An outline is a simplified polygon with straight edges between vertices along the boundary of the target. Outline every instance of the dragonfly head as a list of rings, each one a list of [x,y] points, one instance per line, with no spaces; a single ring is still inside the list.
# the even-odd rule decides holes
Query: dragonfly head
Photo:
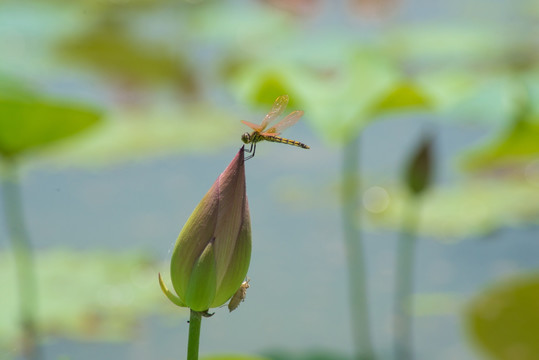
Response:
[[[246,144],[247,144],[251,142],[251,136],[248,132],[244,133],[241,137],[242,142]]]

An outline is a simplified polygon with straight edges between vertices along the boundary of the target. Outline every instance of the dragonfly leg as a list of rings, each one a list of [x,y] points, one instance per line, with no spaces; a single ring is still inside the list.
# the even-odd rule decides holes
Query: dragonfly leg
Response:
[[[250,155],[244,158],[244,161],[246,161],[254,157],[256,148],[256,143],[251,143],[250,149],[247,151],[248,150],[243,150],[246,152],[250,154]]]

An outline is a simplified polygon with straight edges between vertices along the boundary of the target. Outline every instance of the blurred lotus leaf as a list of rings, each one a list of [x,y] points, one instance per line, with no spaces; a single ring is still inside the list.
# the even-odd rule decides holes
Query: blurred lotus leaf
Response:
[[[241,101],[263,110],[269,111],[276,98],[281,95],[289,95],[288,110],[297,109],[299,96],[293,85],[302,80],[303,71],[291,64],[263,63],[256,62],[245,64],[233,73],[230,82]]]
[[[529,117],[514,121],[506,130],[488,143],[474,150],[468,152],[464,157],[462,162],[465,169],[474,171],[491,168],[502,168],[513,163],[528,163],[531,161],[539,159],[539,117]]]
[[[424,235],[433,237],[446,242],[454,242],[466,237],[481,236],[505,226],[516,226],[531,223],[536,224],[539,219],[539,193],[536,186],[520,181],[470,181],[454,187],[433,187],[424,193],[420,213],[419,233]],[[402,226],[402,212],[406,207],[406,203],[409,199],[406,191],[401,188],[385,188],[389,194],[389,205],[378,212],[368,212],[371,225],[399,230]]]
[[[537,19],[539,19],[539,3],[535,2],[537,1],[529,0],[522,5],[524,5],[522,10],[525,11],[523,12],[532,16]]]
[[[142,108],[135,112],[124,110],[109,112],[108,119],[94,136],[86,138],[78,142],[76,147],[72,147],[67,151],[60,147],[55,148],[53,153],[47,153],[48,157],[52,157],[55,162],[67,163],[106,164],[128,160],[138,156],[146,156],[175,153],[179,151],[187,152],[198,151],[212,151],[220,146],[235,142],[241,142],[240,138],[242,125],[237,117],[228,114],[225,110],[213,107],[205,103],[193,104],[188,107],[179,107],[162,104],[151,108]]]
[[[415,293],[411,302],[413,315],[418,317],[423,316],[440,316],[454,314],[458,313],[462,302],[462,296],[455,293]]]
[[[48,145],[81,132],[98,123],[101,116],[95,109],[76,105],[53,102],[40,99],[17,100],[4,98],[0,98],[0,154],[8,159],[24,152]]]
[[[467,69],[444,69],[435,71],[425,71],[418,75],[416,80],[417,84],[429,97],[435,110],[441,115],[445,115],[451,120],[471,120],[492,123],[494,119],[498,119],[501,108],[499,99],[506,94],[498,83],[489,82],[486,77],[476,73],[472,73]],[[488,102],[491,106],[484,106]],[[494,107],[493,104],[499,104]]]
[[[461,24],[457,26],[449,24],[444,25],[437,22],[431,22],[407,27],[399,26],[397,31],[388,32],[384,39],[384,43],[387,53],[391,54],[405,62],[418,65],[430,64],[447,65],[451,67],[459,67],[477,61],[484,63],[488,62],[491,58],[499,55],[505,44],[509,39],[499,32],[499,28],[493,28],[486,26],[479,26],[475,24],[467,26]]]
[[[372,111],[373,107],[383,102],[397,88],[402,84],[398,70],[379,53],[366,51],[351,54],[345,58],[345,63],[326,69],[319,69],[310,73],[311,81],[301,81],[296,84],[301,101],[305,104],[306,117],[316,130],[327,140],[333,141],[346,142],[355,137],[361,129],[376,117],[378,113]],[[392,110],[396,110],[397,104],[393,102]]]
[[[480,26],[476,24],[469,26],[449,26],[436,23],[431,25],[423,23],[417,26],[399,28],[398,32],[389,32],[383,41],[385,52],[410,71],[426,93],[432,98],[436,110],[448,120],[462,120],[497,125],[502,124],[508,120],[515,109],[512,102],[520,82],[536,83],[539,54],[535,47],[536,37],[518,32],[509,32],[487,26]]]
[[[372,105],[370,112],[374,116],[393,111],[414,110],[431,110],[433,106],[428,96],[417,86],[410,82],[402,82],[389,89],[388,93],[380,97],[379,101]]]
[[[372,118],[369,112],[372,105],[379,102],[398,82],[398,76],[395,68],[380,54],[368,51],[347,51],[331,63],[306,65],[291,61],[275,62],[255,61],[245,64],[232,81],[233,89],[243,101],[257,104],[263,100],[271,104],[277,91],[290,95],[291,101],[297,101],[295,108],[305,111],[305,119],[328,141],[348,141]]]
[[[140,253],[80,252],[56,250],[36,253],[37,282],[39,295],[38,318],[42,333],[46,335],[67,337],[80,339],[121,340],[133,335],[134,325],[140,318],[156,312],[156,309],[172,309],[154,284],[160,266],[154,259]],[[17,333],[17,309],[15,265],[10,254],[3,251],[0,255],[0,288],[4,289],[0,298],[3,314],[0,318],[0,338],[4,347],[14,340]]]
[[[484,124],[490,127],[502,127],[512,120],[517,109],[516,103],[512,100],[515,98],[515,89],[512,85],[511,77],[501,76],[497,76],[491,73],[491,76],[477,76],[471,80],[474,83],[459,97],[452,100],[456,100],[452,107],[445,110],[449,110],[445,117],[452,121],[456,119],[464,123],[473,123]]]
[[[493,359],[506,360],[532,360],[539,359],[539,342],[537,337],[539,333],[539,274],[529,276],[506,281],[482,292],[472,300],[465,314],[466,327],[471,337],[478,346]]]
[[[272,360],[269,358],[260,356],[252,355],[243,355],[235,354],[233,355],[209,355],[203,356],[202,355],[201,360]]]
[[[259,2],[236,3],[216,1],[207,1],[199,6],[195,7],[187,20],[191,29],[196,29],[195,36],[203,42],[214,43],[224,46],[231,52],[252,53],[271,51],[272,44],[281,43],[284,38],[290,36],[295,22],[293,18],[270,7],[260,6]]]
[[[38,94],[35,94],[31,87],[25,84],[13,77],[6,74],[0,73],[0,99],[4,98],[13,99],[26,99],[35,97]]]
[[[77,3],[83,4],[86,10],[89,6],[92,6],[103,11],[109,12],[113,9],[118,9],[118,11],[126,11],[134,9],[146,10],[153,7],[160,6],[166,3],[166,0],[136,0],[114,1],[103,1],[97,2],[94,0],[82,0]],[[55,1],[59,3],[65,3],[65,0],[49,0],[49,2]]]
[[[303,352],[280,350],[275,350],[265,351],[265,356],[272,360],[349,360],[351,357],[334,351],[320,349],[318,350],[311,350]]]
[[[105,18],[86,33],[82,34],[77,37],[66,40],[60,47],[60,52],[64,58],[102,73],[106,78],[115,80],[126,85],[134,85],[164,83],[179,87],[188,92],[193,92],[197,89],[193,75],[195,71],[189,67],[186,59],[177,53],[173,53],[164,41],[161,42],[139,39],[128,33],[125,24],[114,18]]]

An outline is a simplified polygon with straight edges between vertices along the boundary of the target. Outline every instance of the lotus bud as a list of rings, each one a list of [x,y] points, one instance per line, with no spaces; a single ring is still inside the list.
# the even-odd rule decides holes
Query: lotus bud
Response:
[[[430,186],[432,174],[432,156],[433,140],[431,135],[425,135],[418,147],[414,151],[405,169],[405,181],[407,186],[411,193],[417,196],[424,192]]]
[[[251,235],[249,211],[246,193],[243,146],[230,164],[219,177],[195,209],[181,231],[177,240],[172,254],[170,272],[174,294],[168,289],[159,275],[161,289],[170,300],[178,306],[187,307],[195,311],[207,313],[207,309],[222,306],[237,292],[246,276],[250,262],[251,248]]]

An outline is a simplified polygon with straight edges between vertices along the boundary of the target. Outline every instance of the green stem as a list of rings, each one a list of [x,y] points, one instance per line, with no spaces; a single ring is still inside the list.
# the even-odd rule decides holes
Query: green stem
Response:
[[[415,251],[417,236],[418,214],[418,210],[416,199],[412,198],[407,203],[403,216],[403,221],[400,236],[398,240],[396,258],[396,265],[394,311],[394,334],[395,338],[394,349],[395,360],[409,360],[413,358],[412,300],[413,290]]]
[[[40,357],[37,341],[36,311],[37,303],[37,285],[33,251],[30,240],[24,220],[21,193],[17,170],[15,163],[10,160],[6,160],[3,165],[4,172],[1,177],[2,202],[8,234],[10,238],[15,261],[19,301],[19,319],[23,333],[23,351],[28,359],[39,359]]]
[[[187,360],[198,360],[199,348],[200,333],[201,323],[201,313],[191,309],[190,312],[189,331]]]
[[[359,165],[359,136],[345,146],[342,173],[342,210],[344,234],[347,258],[348,276],[349,284],[350,310],[352,325],[352,331],[354,342],[357,346],[355,358],[359,360],[371,360],[375,358],[372,348],[369,321],[369,315],[367,298],[366,267],[359,223],[360,215],[360,196]]]

